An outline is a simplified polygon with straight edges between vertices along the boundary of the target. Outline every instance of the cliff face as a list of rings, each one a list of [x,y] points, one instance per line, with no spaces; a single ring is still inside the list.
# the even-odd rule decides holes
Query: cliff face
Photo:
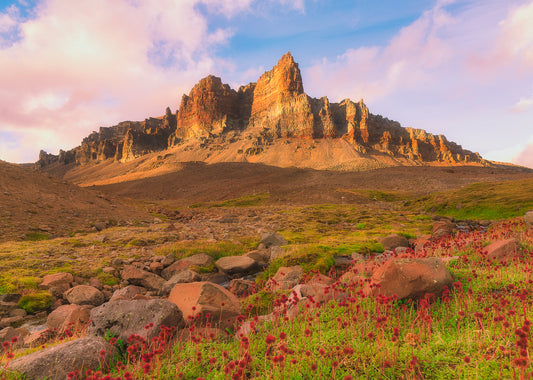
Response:
[[[199,81],[187,95],[183,95],[178,113],[172,114],[168,107],[165,116],[158,118],[149,118],[142,122],[123,122],[113,127],[103,128],[84,139],[79,147],[67,152],[62,151],[56,156],[41,152],[38,164],[44,166],[54,162],[83,164],[110,159],[125,162],[146,154],[198,141],[197,150],[209,147],[210,142],[217,140],[209,149],[220,149],[230,135],[232,140],[239,139],[250,142],[240,151],[243,157],[261,154],[268,146],[284,139],[344,139],[358,152],[364,155],[384,155],[409,161],[413,164],[433,163],[450,164],[485,163],[479,155],[463,149],[443,136],[430,134],[420,129],[404,128],[398,123],[377,115],[372,115],[362,100],[356,103],[348,99],[331,104],[326,96],[316,100],[305,94],[301,75],[298,65],[289,52],[282,57],[273,69],[263,74],[256,82],[240,87],[238,91],[232,89],[219,78],[211,75]]]

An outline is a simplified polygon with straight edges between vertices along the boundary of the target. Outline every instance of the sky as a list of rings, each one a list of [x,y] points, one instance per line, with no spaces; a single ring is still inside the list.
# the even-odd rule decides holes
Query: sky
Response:
[[[270,70],[284,53],[291,51],[301,70],[305,91],[312,97],[327,96],[331,102],[364,99],[371,112],[399,121],[403,126],[424,129],[433,134],[441,134],[489,160],[512,162],[533,168],[533,0],[106,0],[0,0],[0,159],[11,162],[35,162],[41,149],[53,153],[75,147],[92,131],[124,121],[163,115],[166,107],[176,110],[184,93],[206,75],[214,74],[234,88],[255,81],[265,71]]]

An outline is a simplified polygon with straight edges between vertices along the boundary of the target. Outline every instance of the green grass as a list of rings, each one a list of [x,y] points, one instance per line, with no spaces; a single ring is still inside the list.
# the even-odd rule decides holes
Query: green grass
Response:
[[[46,292],[37,292],[39,293],[34,293],[23,296],[20,300],[18,304],[20,308],[24,309],[27,313],[33,313],[44,310],[48,309],[52,305],[53,297],[50,293]]]
[[[420,209],[429,212],[461,219],[494,220],[514,217],[522,215],[527,211],[533,209],[533,179],[520,180],[492,183],[477,183],[466,186],[462,189],[444,192],[439,192],[417,199],[408,206],[414,209]]]
[[[30,241],[34,241],[49,240],[50,238],[50,234],[46,233],[33,232],[29,232],[25,234],[25,240]]]
[[[212,257],[215,260],[225,256],[232,256],[241,255],[254,249],[260,243],[257,239],[243,239],[239,242],[229,241],[208,242],[199,240],[193,241],[182,241],[163,246],[155,249],[154,251],[155,255],[165,255],[172,254],[178,259],[194,255],[194,254],[205,253]]]

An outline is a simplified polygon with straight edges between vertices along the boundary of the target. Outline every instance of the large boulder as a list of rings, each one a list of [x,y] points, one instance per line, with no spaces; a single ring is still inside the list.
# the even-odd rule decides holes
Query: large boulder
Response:
[[[426,293],[432,293],[438,296],[442,293],[444,286],[451,287],[453,282],[452,276],[445,266],[441,259],[433,257],[429,258],[411,259],[392,259],[376,270],[371,279],[371,283],[365,287],[365,293],[375,295],[382,294],[388,297],[393,296],[395,293],[399,299],[412,298],[423,298]]]
[[[35,380],[39,379],[58,380],[62,380],[66,379],[69,373],[77,370],[82,373],[89,369],[95,371],[101,369],[105,370],[115,354],[115,348],[108,342],[104,339],[99,337],[84,337],[44,349],[21,357],[10,362],[8,367],[10,371],[20,373],[24,375],[26,379]]]
[[[128,265],[123,268],[121,275],[122,279],[127,281],[131,284],[141,286],[151,290],[159,291],[163,287],[165,280],[159,276],[155,274],[138,268],[132,265]]]
[[[407,247],[409,246],[409,242],[407,238],[403,236],[396,234],[390,234],[390,235],[380,238],[379,241],[385,250],[393,250],[399,247]]]
[[[72,288],[65,292],[64,296],[68,301],[69,303],[79,305],[87,305],[98,306],[105,302],[105,297],[103,293],[95,287],[86,285],[80,285]]]
[[[532,228],[533,228],[533,210],[528,212],[527,212],[524,217],[524,221],[525,221],[527,227]]]
[[[164,279],[168,280],[176,274],[193,266],[203,267],[211,265],[214,261],[212,257],[204,253],[199,253],[176,261],[168,267],[163,270],[161,275]]]
[[[47,316],[46,326],[51,330],[55,330],[59,333],[63,333],[68,327],[71,331],[80,329],[88,323],[90,319],[90,310],[86,307],[73,304],[69,305],[64,305],[60,306]]]
[[[215,266],[222,272],[230,276],[238,274],[248,274],[258,270],[259,266],[257,262],[253,259],[247,256],[226,256],[228,257],[223,257],[216,261]]]
[[[201,278],[198,273],[188,269],[180,272],[176,274],[172,277],[163,285],[162,292],[164,295],[168,295],[177,284],[182,283],[198,282]]]
[[[261,240],[260,244],[261,244],[266,248],[268,248],[274,246],[283,246],[288,244],[287,240],[284,237],[277,233],[264,233],[261,238]]]
[[[233,279],[230,283],[228,290],[235,295],[240,298],[249,296],[257,291],[257,287],[256,282],[242,279]]]
[[[120,300],[113,302],[106,303],[98,307],[92,309],[90,314],[91,322],[87,331],[88,335],[94,335],[103,337],[107,334],[111,335],[126,342],[129,337],[133,334],[145,337],[149,340],[154,336],[158,335],[162,326],[179,329],[186,326],[180,309],[173,303],[165,300],[157,299],[152,300]],[[154,324],[150,329],[144,329],[147,324]]]
[[[299,283],[303,276],[303,269],[298,265],[294,266],[288,267],[280,267],[276,273],[273,277],[269,279],[265,285],[265,289],[271,291],[282,290],[286,290],[291,289]]]
[[[517,239],[513,238],[509,239],[501,240],[496,241],[489,245],[484,248],[487,258],[493,261],[506,261],[510,260],[516,256],[521,252],[521,248],[520,244]]]
[[[234,325],[236,319],[241,313],[241,306],[239,301],[235,295],[219,285],[209,282],[196,282],[192,283],[187,283],[177,284],[171,292],[169,296],[169,301],[177,305],[182,312],[186,320],[196,324],[206,322],[210,322],[213,327],[230,327]]]

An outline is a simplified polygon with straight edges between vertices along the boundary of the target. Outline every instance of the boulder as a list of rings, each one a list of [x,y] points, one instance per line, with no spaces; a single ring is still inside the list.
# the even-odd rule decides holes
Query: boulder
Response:
[[[489,245],[484,248],[484,252],[486,252],[487,259],[494,261],[508,261],[515,257],[521,253],[521,248],[520,244],[517,239],[513,238],[508,239],[496,241]]]
[[[50,290],[48,291],[55,297],[60,298],[66,290],[67,291],[71,286],[71,284],[74,280],[72,275],[73,274],[61,272],[45,276],[39,286],[40,289]]]
[[[82,373],[89,369],[95,371],[102,368],[105,370],[108,365],[115,354],[115,348],[108,342],[104,339],[99,337],[85,337],[50,347],[18,358],[10,362],[8,367],[10,371],[20,373],[24,375],[26,379],[37,380],[37,379],[60,380],[66,379],[69,373],[77,370]],[[104,353],[102,357],[100,353]]]
[[[280,246],[273,246],[269,248],[270,254],[269,262],[271,262],[285,255],[285,250]]]
[[[235,279],[230,282],[229,291],[235,295],[240,298],[249,296],[257,291],[257,287],[256,282],[242,279]]]
[[[9,316],[14,309],[15,311],[18,307],[18,304],[14,302],[0,302],[0,318],[5,316]]]
[[[93,287],[101,291],[104,287],[100,280],[96,278],[90,278],[88,284],[88,285]]]
[[[444,286],[452,287],[453,279],[441,259],[433,257],[430,258],[410,259],[392,259],[376,270],[371,279],[371,283],[366,286],[364,290],[366,294],[370,294],[375,295],[382,294],[388,297],[393,296],[395,293],[399,299],[412,298],[423,298],[426,293],[432,293],[438,296],[442,293]]]
[[[222,272],[228,275],[235,275],[240,274],[242,275],[252,273],[258,270],[259,266],[257,262],[253,259],[247,256],[226,256],[228,257],[223,257],[216,261],[215,266]]]
[[[241,306],[239,301],[235,295],[219,285],[209,282],[180,283],[174,287],[169,296],[168,300],[178,306],[187,321],[194,321],[195,324],[206,322],[210,322],[213,327],[219,327],[223,328],[233,326],[237,317],[241,314]]]
[[[159,291],[165,283],[165,280],[159,276],[155,274],[138,268],[132,265],[128,265],[123,268],[121,275],[122,279],[127,281],[131,284],[141,286],[146,288],[150,290],[154,290]]]
[[[14,303],[18,303],[22,296],[21,294],[17,293],[3,293],[5,294],[0,294],[0,302]]]
[[[524,221],[525,221],[527,227],[532,228],[533,228],[533,210],[528,212],[527,212],[524,217]]]
[[[72,331],[78,330],[84,327],[90,321],[90,312],[89,308],[74,304],[69,305],[63,305],[54,310],[53,312],[48,315],[46,323],[47,327],[51,330],[55,330],[61,334],[68,328]]]
[[[264,233],[261,238],[261,240],[260,244],[263,244],[265,248],[269,248],[273,246],[283,246],[288,244],[288,243],[284,237],[277,233]]]
[[[120,300],[113,302],[106,303],[98,307],[92,309],[90,314],[91,322],[87,331],[88,335],[104,336],[110,334],[117,338],[126,342],[129,337],[133,334],[146,337],[149,342],[153,337],[158,335],[162,326],[179,329],[184,327],[185,323],[180,309],[173,303],[165,300],[157,299],[151,300]],[[154,325],[150,328],[145,330],[145,326],[152,323]]]
[[[172,290],[176,284],[183,283],[187,283],[200,281],[200,275],[192,270],[187,269],[178,273],[172,277],[163,285],[162,290],[162,294],[168,295]]]
[[[211,265],[214,261],[212,257],[204,253],[199,253],[176,261],[168,267],[163,270],[161,275],[164,279],[169,280],[173,276],[178,273],[193,266],[197,266],[202,267],[206,266]]]
[[[453,228],[454,230],[455,225],[454,223],[447,219],[443,219],[433,223],[432,232],[432,239],[438,239],[445,236],[450,235],[453,233]]]
[[[72,288],[65,292],[64,296],[68,301],[69,303],[79,305],[87,305],[98,306],[105,302],[105,297],[103,293],[95,287],[86,285],[80,285]]]
[[[242,256],[247,257],[248,257],[255,261],[260,268],[264,268],[267,267],[270,261],[270,250],[255,250],[248,252]]]
[[[271,291],[282,290],[286,290],[291,289],[299,283],[303,276],[303,270],[298,264],[297,266],[287,267],[280,267],[276,273],[273,277],[269,279],[265,285],[265,289]]]
[[[409,243],[407,238],[403,236],[396,234],[391,234],[387,236],[380,238],[379,241],[385,250],[393,250],[399,247],[408,247]]]
[[[307,284],[318,284],[328,286],[332,285],[335,281],[331,277],[324,275],[320,273],[316,273],[308,282],[307,280]]]
[[[171,264],[175,262],[175,258],[173,254],[168,254],[168,255],[164,257],[161,261],[161,265],[162,263],[164,267],[167,267],[171,265]]]
[[[12,327],[7,327],[0,330],[0,353],[2,350],[2,343],[7,342],[11,342],[13,338],[19,338],[20,336],[19,332],[14,328]]]

